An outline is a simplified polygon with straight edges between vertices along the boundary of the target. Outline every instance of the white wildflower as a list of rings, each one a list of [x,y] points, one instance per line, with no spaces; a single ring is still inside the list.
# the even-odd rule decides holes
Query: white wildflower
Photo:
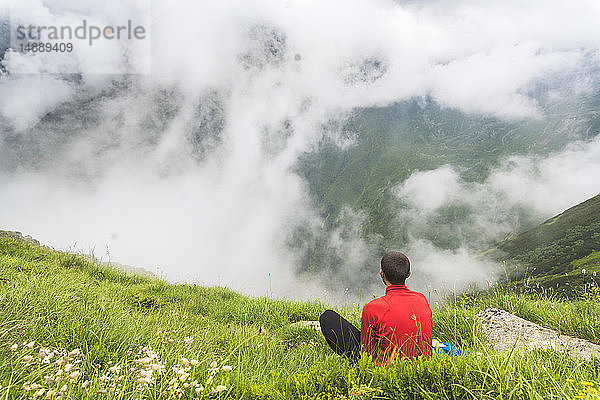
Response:
[[[111,372],[115,373],[119,373],[121,369],[121,366],[120,365],[117,365],[110,367],[108,370]]]
[[[77,348],[73,350],[67,355],[70,357],[75,357],[80,355],[81,353],[79,348]]]
[[[214,374],[219,371],[218,365],[216,361],[213,361],[211,364],[211,368],[208,369],[208,372],[212,374]]]
[[[140,370],[139,373],[140,376],[145,377],[150,376],[152,375],[152,371],[142,370]]]
[[[75,379],[79,376],[80,372],[78,371],[73,371],[72,373],[68,375],[68,378],[71,379]]]

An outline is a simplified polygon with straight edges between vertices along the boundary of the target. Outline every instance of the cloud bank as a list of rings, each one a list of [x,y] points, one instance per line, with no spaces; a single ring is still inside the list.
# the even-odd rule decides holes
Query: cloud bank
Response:
[[[298,259],[285,245],[290,227],[302,221],[320,221],[309,202],[304,184],[292,171],[299,154],[323,134],[322,123],[359,107],[384,105],[417,96],[429,96],[445,106],[507,119],[541,117],[542,110],[537,100],[527,92],[536,80],[549,81],[548,92],[560,97],[566,92],[586,93],[595,89],[600,41],[597,31],[600,7],[596,1],[529,1],[507,1],[496,5],[474,1],[401,3],[381,0],[355,1],[182,1],[154,1],[151,10],[150,74],[87,74],[86,68],[101,61],[125,73],[132,62],[149,54],[132,51],[128,46],[78,53],[76,60],[55,53],[44,61],[81,68],[80,74],[47,74],[39,59],[8,51],[3,56],[0,83],[0,185],[0,219],[4,227],[24,231],[58,248],[79,247],[130,265],[160,266],[169,279],[228,285],[253,293],[266,293],[269,273],[277,295],[300,296],[292,270]],[[0,4],[3,26],[10,23],[75,24],[86,18],[105,23],[127,19],[146,19],[148,11],[132,0],[82,1],[3,0]],[[423,199],[423,212],[436,209],[453,196],[461,197],[462,184],[451,167],[409,179],[400,193]],[[497,173],[487,184],[501,186],[508,203],[529,200],[518,197],[521,182],[541,182],[524,159],[508,174]],[[553,207],[585,199],[563,193],[550,202]],[[438,181],[440,176],[448,182],[435,189],[422,189],[420,179]],[[540,184],[535,194],[546,203],[547,186]],[[331,246],[347,252],[340,238],[330,237]]]
[[[426,285],[426,278],[435,277],[433,281],[449,283],[461,290],[470,282],[494,281],[495,266],[479,259],[478,254],[487,249],[495,242],[499,241],[516,232],[523,222],[520,218],[533,215],[536,223],[600,193],[600,138],[589,142],[577,142],[570,145],[565,150],[542,157],[529,157],[517,156],[509,157],[482,182],[467,182],[461,178],[459,169],[449,165],[432,170],[415,172],[395,189],[396,195],[406,205],[397,219],[407,226],[410,237],[409,250],[415,257],[415,261],[422,269],[421,284]],[[467,218],[452,218],[447,216],[466,211]]]

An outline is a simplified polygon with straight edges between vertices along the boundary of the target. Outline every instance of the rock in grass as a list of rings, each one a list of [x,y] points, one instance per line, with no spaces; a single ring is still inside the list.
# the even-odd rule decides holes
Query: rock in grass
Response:
[[[293,326],[304,328],[313,329],[318,332],[320,333],[321,329],[319,321],[299,321],[292,324],[290,325]]]
[[[541,326],[500,309],[487,309],[474,317],[481,325],[497,351],[525,350],[538,349],[546,350],[565,351],[575,358],[590,360],[592,356],[600,357],[600,346],[583,339],[563,335],[556,331]]]

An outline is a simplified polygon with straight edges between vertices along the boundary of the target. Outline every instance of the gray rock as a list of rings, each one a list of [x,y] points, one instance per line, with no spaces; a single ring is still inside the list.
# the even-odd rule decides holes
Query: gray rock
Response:
[[[497,351],[526,350],[537,349],[561,351],[567,351],[572,357],[586,360],[600,356],[600,346],[583,339],[563,335],[556,331],[541,326],[514,315],[504,310],[498,309],[488,309],[474,317],[480,324]]]
[[[304,328],[313,329],[319,333],[321,332],[321,329],[319,321],[299,321],[292,324],[290,325],[293,326]]]

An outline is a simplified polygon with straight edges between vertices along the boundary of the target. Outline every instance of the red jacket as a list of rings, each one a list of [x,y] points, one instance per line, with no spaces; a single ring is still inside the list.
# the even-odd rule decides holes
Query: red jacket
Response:
[[[386,288],[386,294],[382,297],[373,300],[363,307],[361,322],[361,350],[371,355],[378,365],[384,365],[397,355],[411,358],[420,355],[431,356],[432,328],[432,313],[427,300],[423,294],[409,290],[405,285],[391,285]]]

